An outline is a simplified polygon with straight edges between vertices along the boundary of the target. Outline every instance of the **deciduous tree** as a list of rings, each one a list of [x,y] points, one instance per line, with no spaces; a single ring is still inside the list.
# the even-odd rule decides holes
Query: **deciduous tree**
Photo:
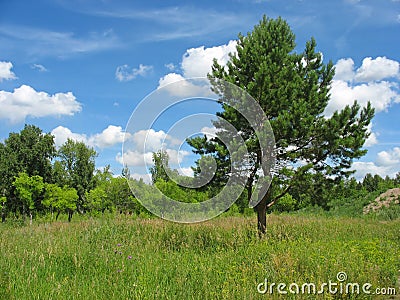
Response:
[[[15,179],[13,186],[15,187],[17,196],[21,200],[22,204],[23,210],[24,215],[30,215],[30,222],[32,225],[33,212],[37,206],[41,203],[40,198],[44,187],[43,178],[37,175],[31,177],[26,173],[22,171]]]
[[[95,185],[94,178],[96,151],[82,142],[79,142],[68,139],[60,148],[58,151],[58,156],[62,167],[65,171],[66,183],[77,191],[79,198],[77,205],[79,211],[83,211],[85,206],[85,194],[91,190]]]

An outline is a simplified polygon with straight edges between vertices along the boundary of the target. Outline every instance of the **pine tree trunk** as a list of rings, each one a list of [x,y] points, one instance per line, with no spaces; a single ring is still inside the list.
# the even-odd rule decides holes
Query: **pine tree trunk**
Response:
[[[266,219],[267,205],[270,201],[269,202],[271,195],[271,184],[262,199],[255,207],[257,214],[257,220],[258,234],[260,238],[264,237],[266,233]]]
[[[266,202],[266,197],[264,197],[255,208],[256,208],[257,216],[257,220],[258,234],[261,239],[266,233],[266,211],[267,207]]]

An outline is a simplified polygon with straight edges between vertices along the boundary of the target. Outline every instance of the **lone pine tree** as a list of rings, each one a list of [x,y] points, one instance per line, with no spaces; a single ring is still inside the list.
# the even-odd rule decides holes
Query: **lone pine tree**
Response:
[[[215,59],[209,77],[213,90],[222,97],[224,93],[220,80],[235,84],[252,96],[260,105],[269,121],[275,136],[274,156],[276,160],[276,166],[269,170],[261,170],[262,156],[257,135],[241,114],[232,107],[221,102],[222,111],[216,114],[237,128],[248,149],[248,157],[244,158],[248,174],[247,188],[249,201],[260,170],[267,176],[274,176],[269,189],[259,201],[255,208],[258,218],[258,228],[260,235],[266,233],[266,209],[287,193],[306,174],[317,173],[331,179],[349,176],[352,172],[350,168],[354,159],[360,158],[367,152],[362,146],[369,135],[367,127],[374,115],[374,110],[369,103],[362,109],[356,102],[328,116],[324,113],[330,99],[330,88],[334,73],[333,62],[323,63],[322,54],[316,51],[316,42],[313,37],[306,43],[304,51],[300,53],[295,53],[295,36],[287,22],[281,18],[273,19],[265,17],[246,36],[239,34],[235,54],[231,54],[227,65],[220,65]],[[197,153],[205,156],[212,155],[217,159],[218,169],[212,183],[219,186],[229,172],[229,153],[220,140],[197,137],[187,141]],[[218,121],[213,124],[217,129],[222,126]]]

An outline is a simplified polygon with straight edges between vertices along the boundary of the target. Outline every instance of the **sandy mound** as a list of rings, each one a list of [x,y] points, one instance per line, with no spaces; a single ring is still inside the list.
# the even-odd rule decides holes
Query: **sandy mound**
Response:
[[[363,208],[363,212],[364,214],[368,214],[369,212],[379,210],[382,206],[389,207],[391,203],[396,204],[398,204],[400,199],[400,188],[392,188],[394,189],[390,189],[376,198],[375,200]]]

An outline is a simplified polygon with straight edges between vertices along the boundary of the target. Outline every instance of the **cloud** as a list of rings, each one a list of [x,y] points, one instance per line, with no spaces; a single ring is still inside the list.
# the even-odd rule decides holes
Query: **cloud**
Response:
[[[33,69],[35,69],[39,71],[40,72],[46,72],[48,71],[43,65],[39,64],[34,64],[30,67]]]
[[[236,47],[237,43],[235,40],[231,40],[226,44],[218,46],[207,48],[203,46],[195,48],[191,48],[186,51],[182,59],[181,66],[183,73],[184,77],[188,78],[197,77],[206,77],[208,73],[210,73],[214,57],[218,62],[219,64],[224,65],[229,61],[229,53],[236,54]]]
[[[172,40],[205,36],[209,37],[213,34],[219,34],[227,32],[238,32],[242,25],[248,25],[253,18],[250,14],[221,11],[217,11],[210,9],[204,9],[197,7],[181,5],[177,6],[167,6],[152,9],[125,7],[103,3],[95,10],[82,8],[81,2],[72,9],[79,9],[83,13],[91,14],[103,17],[125,19],[140,20],[147,28],[146,34],[140,36],[140,39],[147,41],[159,41]]]
[[[10,70],[13,68],[13,64],[11,62],[1,61],[0,62],[0,82],[2,82],[4,80],[12,80],[17,78],[13,72]]]
[[[361,67],[354,71],[354,61],[350,58],[339,60],[336,65],[336,74],[331,86],[331,99],[325,111],[325,115],[330,116],[334,111],[342,109],[347,105],[352,105],[356,99],[361,106],[365,106],[369,100],[377,112],[385,111],[393,103],[400,102],[400,95],[398,91],[399,84],[396,80],[389,80],[389,78],[394,78],[399,76],[399,62],[391,60],[384,57],[379,57],[375,59],[367,58],[364,59]]]
[[[72,92],[62,93],[58,93],[51,95],[45,92],[39,92],[27,85],[22,85],[21,87],[17,88],[12,92],[0,91],[0,119],[7,119],[14,123],[23,121],[27,116],[39,118],[39,117],[56,116],[60,116],[64,115],[71,116],[81,111],[81,104],[76,99]]]
[[[126,65],[118,66],[115,73],[116,80],[121,81],[129,81],[134,79],[138,76],[145,76],[154,69],[153,68],[152,66],[148,66],[141,64],[140,63],[139,68],[132,68],[125,64]]]
[[[366,173],[370,173],[373,175],[377,174],[382,177],[388,176],[393,177],[399,172],[400,168],[400,147],[395,147],[388,151],[382,151],[378,153],[376,157],[375,162],[354,162],[352,168],[352,169],[356,171],[354,176],[359,180],[365,177]]]
[[[128,134],[123,131],[121,126],[117,126],[109,125],[107,128],[100,133],[92,136],[88,139],[88,143],[99,148],[107,148],[123,142],[125,137],[130,135]]]
[[[31,55],[46,55],[60,57],[66,57],[72,54],[93,52],[117,48],[121,46],[119,39],[115,35],[112,30],[108,30],[101,32],[90,32],[89,34],[81,36],[71,32],[61,32],[31,27],[19,26],[10,26],[4,25],[0,27],[0,32],[14,49],[19,50],[23,50],[27,52]]]
[[[132,135],[132,139],[136,147],[137,147],[143,151],[145,146],[147,151],[154,152],[159,150],[165,146],[165,140],[167,139],[167,135],[164,131],[160,130],[161,131],[155,131],[154,129],[151,129],[147,130],[141,130],[137,132],[136,132]]]
[[[54,137],[55,144],[58,148],[59,147],[65,143],[68,139],[71,139],[78,142],[83,142],[87,145],[87,136],[83,134],[74,133],[68,128],[61,126],[57,127],[51,131],[51,133]]]
[[[394,147],[393,149],[386,151],[382,151],[378,153],[376,157],[375,162],[354,162],[352,169],[356,170],[355,177],[358,179],[362,179],[367,173],[371,173],[373,175],[377,174],[383,177],[387,176],[393,177],[399,172],[400,168],[400,147]]]
[[[213,63],[213,59],[216,58],[219,64],[224,65],[229,61],[229,53],[236,53],[236,41],[232,40],[226,44],[209,48],[203,46],[186,50],[183,56],[180,65],[181,74],[175,72],[167,74],[164,77],[160,78],[158,88],[165,88],[171,96],[172,95],[182,97],[209,96],[213,95],[208,85],[204,85],[201,81],[197,82],[194,80],[186,80],[193,78],[205,78],[211,71],[211,67]],[[169,85],[176,82],[180,82],[180,84]]]
[[[137,166],[152,165],[153,163],[152,159],[153,153],[162,149],[166,151],[169,157],[169,163],[172,165],[180,164],[186,156],[190,155],[190,152],[182,150],[176,150],[174,146],[180,145],[182,141],[167,134],[163,130],[157,131],[153,129],[149,129],[147,130],[141,130],[129,135],[126,140],[133,143],[127,143],[125,148],[130,147],[124,151],[124,156],[120,152],[116,157],[117,162],[128,164],[128,166]]]
[[[329,116],[336,110],[339,110],[343,108],[347,105],[352,105],[355,100],[362,106],[365,106],[369,100],[377,112],[385,111],[392,102],[400,102],[400,96],[395,90],[398,86],[398,84],[394,82],[383,81],[379,82],[371,82],[366,84],[354,85],[348,82],[340,80],[334,80],[332,84],[331,93],[331,99],[326,109],[325,114]]]
[[[205,97],[213,95],[208,85],[204,85],[204,82],[191,80],[187,80],[186,78],[179,74],[175,73],[170,73],[159,79],[158,89],[162,88],[170,94],[170,95],[184,98],[191,97],[201,97],[201,96]]]
[[[147,130],[142,130],[138,131],[131,135],[130,135],[129,139],[132,140],[137,148],[142,150],[142,151],[146,150],[148,151],[155,152],[161,149],[161,148],[165,148],[168,144],[172,146],[180,145],[182,141],[167,134],[163,130],[157,131],[153,129],[149,129]],[[145,144],[145,149],[144,147]]]
[[[181,175],[190,177],[194,177],[194,172],[192,168],[190,167],[186,168],[178,168],[178,173]]]
[[[208,140],[209,140],[216,137],[216,135],[218,131],[219,130],[215,127],[204,127],[199,131],[205,135]]]
[[[128,136],[130,135],[123,131],[121,126],[110,125],[100,133],[89,136],[84,134],[74,133],[68,128],[60,126],[52,130],[51,134],[55,136],[55,143],[57,147],[58,147],[65,143],[68,138],[76,141],[83,142],[89,146],[103,149],[104,148],[108,148],[123,142],[126,135]]]
[[[372,126],[371,122],[368,126],[368,129],[367,129],[370,134],[370,135],[366,140],[364,144],[364,147],[370,147],[374,145],[378,144],[378,138],[377,138],[379,134],[374,132],[372,132]]]
[[[365,176],[365,175],[369,173],[373,175],[377,174],[381,176],[382,177],[386,177],[384,176],[388,175],[389,168],[380,166],[378,166],[373,162],[354,162],[352,168],[352,170],[356,170],[353,176],[358,180],[362,180]],[[394,176],[396,174],[394,173],[390,175]]]
[[[181,164],[185,157],[189,155],[191,153],[189,152],[184,150],[166,149],[169,159],[169,163],[172,165],[177,165]]]
[[[142,166],[150,166],[154,165],[153,162],[153,151],[143,153],[142,151],[136,150],[128,150],[124,152],[124,155],[118,153],[115,160],[121,164],[125,164],[130,167],[137,166],[135,167]],[[164,149],[167,153],[169,158],[169,162],[170,166],[175,165],[179,165],[184,159],[184,158],[190,154],[190,152],[182,150],[178,151],[174,149]]]
[[[169,64],[165,64],[165,66],[169,71],[173,71],[177,69],[177,67],[172,63],[167,63]]]
[[[152,160],[153,154],[154,153],[150,152],[145,153],[134,150],[129,150],[124,152],[124,156],[120,153],[118,153],[116,157],[116,161],[123,165],[128,165],[129,167],[136,166],[140,166],[151,165],[153,164]]]
[[[379,166],[388,167],[392,167],[396,165],[399,166],[400,164],[400,147],[396,147],[391,150],[387,151],[382,151],[377,154],[376,164]],[[397,169],[400,170],[400,168]]]
[[[181,75],[176,73],[170,73],[164,76],[165,77],[160,78],[159,83],[158,89],[159,88],[161,88],[167,86],[167,85],[172,83],[182,81],[186,79]]]
[[[335,75],[334,79],[337,80],[347,81],[351,81],[353,80],[355,75],[354,72],[354,63],[353,59],[349,58],[345,58],[338,60],[338,61],[335,66]]]
[[[377,57],[375,60],[370,57],[366,57],[363,61],[361,67],[357,71],[355,75],[355,80],[362,82],[367,82],[371,81],[382,80],[388,78],[399,76],[399,62],[392,60],[388,59],[385,57]]]

